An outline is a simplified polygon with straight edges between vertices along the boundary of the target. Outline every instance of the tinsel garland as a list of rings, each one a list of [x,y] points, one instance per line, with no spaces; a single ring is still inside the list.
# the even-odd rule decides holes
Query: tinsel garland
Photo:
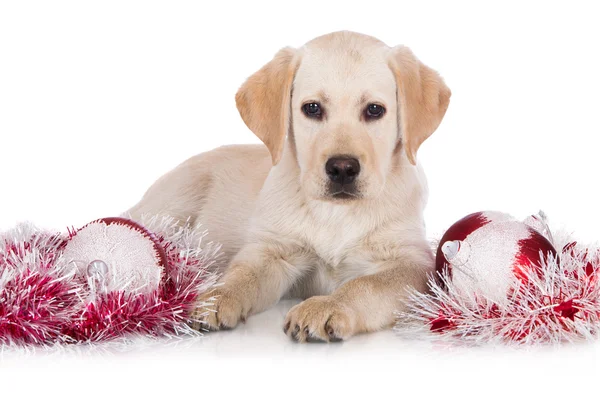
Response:
[[[204,232],[179,226],[169,217],[145,218],[144,226],[153,233],[163,249],[167,259],[159,286],[150,292],[116,291],[105,293],[92,293],[86,277],[81,275],[62,255],[65,245],[78,233],[73,228],[66,233],[56,233],[36,228],[29,224],[22,224],[9,231],[0,234],[0,345],[45,345],[96,342],[128,337],[133,334],[156,337],[167,335],[198,334],[190,326],[190,316],[198,296],[214,284],[216,277],[210,268],[220,250],[217,245],[200,243]]]
[[[553,234],[553,246],[560,250],[557,256],[543,255],[541,268],[526,272],[525,279],[514,279],[506,302],[497,302],[484,297],[469,298],[460,291],[447,273],[440,273],[429,280],[430,293],[409,292],[408,310],[398,313],[398,321],[395,330],[403,336],[435,339],[451,343],[473,344],[494,343],[535,344],[554,344],[594,339],[600,335],[600,249],[589,246],[582,246],[565,233]]]

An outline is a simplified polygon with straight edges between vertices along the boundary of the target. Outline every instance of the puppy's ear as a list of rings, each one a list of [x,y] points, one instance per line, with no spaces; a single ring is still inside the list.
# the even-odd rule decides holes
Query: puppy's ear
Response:
[[[389,63],[390,67],[395,75],[397,86],[398,117],[405,151],[410,162],[416,166],[416,155],[420,146],[438,127],[448,107],[451,94],[450,90],[437,72],[420,62],[408,47],[398,46],[393,48]]]
[[[273,165],[278,163],[282,154],[286,136],[288,132],[290,123],[290,103],[293,80],[299,63],[299,58],[297,50],[290,48],[284,48],[277,53],[272,60],[253,75],[241,86],[236,95],[236,102],[238,110],[245,123],[267,147],[271,154]]]

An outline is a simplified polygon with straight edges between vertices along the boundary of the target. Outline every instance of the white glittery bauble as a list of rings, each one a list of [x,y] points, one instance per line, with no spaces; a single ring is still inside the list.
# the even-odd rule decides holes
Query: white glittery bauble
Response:
[[[95,291],[103,290],[107,292],[118,291],[141,293],[148,293],[158,288],[164,268],[164,253],[161,254],[160,244],[156,242],[152,235],[133,221],[119,218],[112,218],[93,222],[80,229],[68,242],[63,252],[62,261],[77,267],[77,273],[88,278],[90,285],[98,286],[91,289]]]
[[[519,240],[526,239],[530,234],[526,226],[518,221],[506,221],[497,223],[491,223],[478,229],[467,238],[456,256],[459,260],[462,251],[470,250],[467,258],[462,260],[462,265],[451,261],[452,269],[452,280],[456,287],[465,295],[482,295],[496,302],[506,301],[508,291],[515,278],[512,266],[519,248],[518,244]]]

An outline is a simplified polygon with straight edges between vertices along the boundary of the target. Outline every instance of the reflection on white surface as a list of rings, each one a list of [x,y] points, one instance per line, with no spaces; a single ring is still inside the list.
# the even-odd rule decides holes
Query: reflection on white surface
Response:
[[[247,354],[262,354],[266,352],[274,354],[301,354],[308,353],[313,354],[332,355],[354,351],[371,351],[395,343],[403,347],[402,343],[391,330],[365,335],[359,335],[345,342],[329,343],[308,343],[300,344],[293,341],[283,333],[283,324],[287,311],[299,301],[296,300],[285,300],[272,309],[249,318],[245,324],[239,325],[236,329],[228,331],[210,332],[198,343],[198,349],[220,356]]]
[[[6,349],[0,354],[3,363],[19,362],[28,358],[41,359],[54,359],[74,357],[88,357],[156,355],[176,355],[198,357],[246,357],[250,359],[257,356],[261,357],[267,355],[271,357],[290,356],[332,356],[339,357],[365,355],[376,357],[405,357],[409,355],[421,355],[441,357],[464,355],[475,356],[495,353],[508,355],[513,354],[522,356],[562,354],[598,355],[600,343],[583,343],[579,345],[565,345],[561,347],[473,347],[461,346],[427,340],[411,340],[400,337],[391,330],[358,335],[344,342],[328,343],[296,343],[285,335],[282,328],[286,312],[300,300],[284,300],[269,310],[249,318],[245,324],[240,324],[236,329],[214,332],[208,332],[200,337],[184,337],[165,339],[136,338],[127,343],[103,343],[96,345],[78,345],[41,349]]]
[[[481,398],[483,392],[497,395],[539,398],[561,394],[573,396],[586,394],[598,375],[599,342],[551,348],[465,347],[444,345],[424,340],[405,340],[395,335],[391,330],[357,336],[343,343],[315,343],[299,344],[290,340],[281,330],[285,314],[298,301],[288,300],[265,312],[254,316],[234,330],[208,333],[203,337],[164,340],[139,339],[125,345],[76,346],[34,351],[15,350],[3,351],[0,360],[0,388],[2,394],[21,395],[25,387],[29,396],[63,399],[71,394],[85,394],[87,398],[143,398],[170,397],[178,390],[188,394],[214,394],[225,398],[246,396],[250,393],[259,393],[265,398],[302,398],[370,398],[374,396],[389,397],[399,390],[409,398]],[[587,384],[575,386],[573,379]]]

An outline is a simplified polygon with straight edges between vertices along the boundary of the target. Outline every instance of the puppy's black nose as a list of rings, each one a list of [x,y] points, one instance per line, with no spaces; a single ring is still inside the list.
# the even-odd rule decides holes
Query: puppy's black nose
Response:
[[[325,167],[327,174],[332,182],[344,185],[353,183],[360,171],[360,164],[358,160],[354,158],[342,156],[333,157],[328,160]]]

